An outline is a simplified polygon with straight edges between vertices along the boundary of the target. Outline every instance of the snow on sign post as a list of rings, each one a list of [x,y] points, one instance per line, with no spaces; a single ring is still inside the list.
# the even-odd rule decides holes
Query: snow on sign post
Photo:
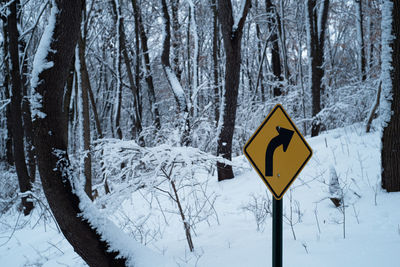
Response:
[[[312,155],[312,150],[286,112],[279,103],[271,111],[245,145],[243,150],[246,157],[274,196],[273,203],[273,267],[282,267],[282,197],[311,157]]]

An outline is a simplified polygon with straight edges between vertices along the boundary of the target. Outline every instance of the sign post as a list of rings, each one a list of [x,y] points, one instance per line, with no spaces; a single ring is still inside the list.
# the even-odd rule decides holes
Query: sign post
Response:
[[[283,218],[282,209],[283,204],[282,201],[284,200],[276,200],[274,197],[273,202],[273,211],[272,242],[272,266],[275,267],[282,267],[283,257],[283,229],[282,216]]]
[[[277,104],[271,111],[245,145],[243,150],[246,157],[259,175],[274,197],[273,202],[273,206],[272,261],[273,267],[282,267],[283,262],[282,258],[283,246],[283,226],[282,222],[283,210],[282,198],[285,193],[312,156],[312,150],[293,122],[280,104]]]

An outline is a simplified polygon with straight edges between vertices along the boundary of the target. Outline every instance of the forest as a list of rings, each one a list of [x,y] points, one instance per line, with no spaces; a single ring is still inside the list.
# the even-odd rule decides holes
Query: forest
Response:
[[[0,261],[7,266],[166,266],[266,266],[271,262],[271,225],[273,197],[243,154],[245,144],[276,105],[282,105],[313,150],[311,159],[283,198],[284,243],[284,266],[370,266],[397,266],[394,260],[400,248],[400,149],[400,0],[57,0],[0,0]]]

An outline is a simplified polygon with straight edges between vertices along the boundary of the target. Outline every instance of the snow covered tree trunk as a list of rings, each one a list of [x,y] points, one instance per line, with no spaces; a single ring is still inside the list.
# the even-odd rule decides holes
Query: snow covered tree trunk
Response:
[[[220,121],[220,125],[221,129],[218,136],[217,154],[231,161],[232,153],[232,140],[234,132],[237,106],[237,101],[240,77],[241,53],[241,41],[246,17],[251,4],[251,0],[242,1],[241,11],[239,14],[238,18],[234,19],[234,15],[231,0],[218,0],[218,16],[220,22],[226,56],[225,68],[225,88],[223,96],[222,105],[224,105],[222,109],[222,121]],[[218,161],[217,165],[218,175],[218,180],[220,181],[234,178],[233,170],[231,165],[227,165]]]
[[[21,63],[21,71],[22,97],[22,113],[24,133],[25,138],[26,156],[26,162],[28,167],[28,171],[31,183],[35,182],[36,169],[35,150],[33,136],[33,128],[31,115],[29,98],[28,91],[27,75],[28,71],[28,62],[27,57],[19,57],[24,59]],[[22,37],[19,41],[20,56],[26,48],[26,42]],[[20,6],[20,1],[17,1],[17,6]],[[21,20],[17,17],[18,21]],[[19,23],[17,27],[20,27]]]
[[[122,16],[121,8],[118,0],[111,1],[113,12],[113,17],[114,21],[119,28],[117,31],[118,40],[117,41],[119,45],[120,52],[123,58],[125,65],[130,87],[133,95],[133,99],[135,119],[135,136],[140,136],[142,129],[142,119],[140,98],[139,94],[138,83],[135,84],[135,80],[133,76],[132,70],[131,63],[129,59],[126,43],[125,30],[124,23],[124,19]],[[145,142],[141,138],[141,143]],[[135,22],[135,30],[137,26]],[[140,64],[137,61],[136,64]],[[136,22],[136,16],[135,19]]]
[[[65,90],[63,102],[64,123],[62,124],[65,126],[64,135],[64,139],[68,147],[69,128],[70,116],[70,107],[73,88],[74,84],[75,64],[75,56],[74,56],[70,65],[69,71],[67,79],[65,86]]]
[[[265,3],[266,7],[266,11],[269,17],[268,22],[269,31],[272,32],[270,37],[271,45],[271,59],[272,69],[275,79],[273,89],[273,96],[278,96],[282,95],[281,87],[275,83],[279,82],[277,81],[282,81],[282,73],[280,57],[280,51],[279,46],[277,22],[276,18],[278,15],[276,12],[276,8],[272,5],[272,0],[266,0]]]
[[[142,63],[141,56],[140,46],[139,27],[139,19],[135,15],[134,19],[135,23],[135,51],[136,55],[135,74],[135,83],[136,89],[135,91],[136,95],[135,100],[136,98],[135,109],[135,119],[134,136],[138,141],[138,145],[145,146],[145,142],[144,138],[141,134],[142,130],[142,114],[143,108],[142,110],[141,91],[141,85],[140,81],[141,77],[141,61]],[[127,57],[128,55],[126,51],[124,54],[125,62],[127,62]],[[131,66],[126,65],[127,68]],[[124,35],[125,37],[125,32]]]
[[[324,76],[324,51],[325,33],[328,16],[329,4],[329,0],[324,0],[319,10],[317,7],[317,0],[307,0],[306,5],[306,11],[307,17],[306,17],[308,40],[308,46],[310,62],[309,71],[309,77],[312,96],[312,113],[313,119],[312,123],[311,136],[316,136],[320,133],[321,123],[320,119],[318,116],[321,109],[321,92],[323,89],[322,84],[322,80]]]
[[[365,47],[366,55],[366,71],[369,78],[371,75],[373,65],[374,57],[374,45],[373,38],[374,38],[373,34],[375,23],[374,19],[373,14],[376,14],[373,11],[372,1],[375,1],[373,0],[368,0],[368,4],[367,5],[368,9],[367,16],[366,20],[367,26],[366,33],[368,40],[367,38],[368,41],[364,43]]]
[[[382,162],[382,187],[389,192],[396,192],[400,191],[400,101],[400,2],[396,0],[385,0],[382,9],[382,77],[382,106],[381,110],[383,111],[382,117],[383,121],[382,146],[381,158]]]
[[[258,86],[260,83],[261,91],[260,93],[261,97],[261,101],[265,103],[265,93],[263,69],[262,70],[264,53],[262,45],[262,39],[261,34],[260,23],[256,22],[256,36],[257,48],[256,52],[257,56],[257,62],[259,67],[258,72],[258,74],[256,78],[257,79],[255,89],[255,94],[258,94]],[[257,11],[259,7],[259,3],[258,0],[255,1],[255,7]],[[247,71],[250,72],[250,70]]]
[[[117,94],[115,104],[115,114],[114,116],[116,133],[118,138],[121,139],[123,138],[122,130],[120,125],[122,105],[122,91],[123,87],[122,80],[122,62],[121,33],[122,19],[118,0],[115,2],[111,2],[118,5],[116,8],[119,12],[117,10],[116,31],[116,64]]]
[[[357,30],[358,41],[359,49],[359,60],[360,72],[361,80],[364,81],[366,80],[366,68],[365,47],[364,41],[363,24],[363,15],[362,0],[355,0],[356,10]]]
[[[90,123],[89,108],[88,89],[90,86],[90,81],[88,75],[85,56],[85,43],[84,38],[86,37],[81,36],[78,41],[78,45],[77,52],[75,56],[75,65],[77,76],[77,82],[79,95],[78,96],[78,101],[81,105],[78,105],[79,119],[80,129],[79,134],[83,140],[83,143],[80,144],[81,148],[84,166],[84,170],[83,174],[85,183],[85,191],[89,198],[93,200],[92,193],[92,169],[90,146],[91,138]]]
[[[198,85],[198,68],[199,46],[199,38],[197,30],[197,26],[195,12],[195,6],[191,0],[186,0],[189,2],[190,24],[190,29],[192,33],[193,37],[194,46],[193,57],[192,74],[193,72],[192,92],[191,97],[191,112],[195,118],[197,117],[199,106],[198,102],[199,98]]]
[[[275,15],[276,15],[279,38],[281,49],[282,60],[284,72],[285,79],[288,81],[290,80],[290,74],[288,62],[288,55],[286,47],[286,40],[285,21],[284,0],[279,0],[279,8],[280,14],[277,13],[276,8],[275,9]]]
[[[132,5],[134,13],[134,15],[137,19],[141,44],[145,66],[145,80],[147,84],[148,90],[148,96],[154,121],[154,125],[158,131],[161,127],[161,122],[160,115],[156,98],[154,86],[149,53],[147,36],[145,30],[143,23],[140,9],[137,4],[137,0],[131,0]]]
[[[211,0],[211,7],[213,14],[213,36],[212,47],[213,69],[213,80],[214,94],[213,98],[214,112],[214,118],[216,127],[218,127],[218,121],[220,116],[219,112],[220,108],[219,97],[220,92],[219,79],[219,74],[218,67],[219,69],[218,58],[218,40],[219,36],[218,23],[218,12],[216,0]]]
[[[94,96],[93,91],[91,86],[90,86],[86,89],[88,89],[89,98],[91,105],[95,122],[97,133],[98,138],[103,138],[103,134],[101,125],[98,113]],[[87,77],[89,77],[88,73],[87,73]],[[86,67],[86,72],[87,72],[87,68]]]
[[[172,55],[173,69],[176,74],[177,77],[179,82],[181,82],[181,75],[182,71],[180,67],[179,60],[180,51],[181,47],[181,41],[182,37],[180,35],[180,28],[181,26],[179,22],[178,12],[179,10],[179,0],[171,0],[171,15],[172,37]]]
[[[36,53],[32,73],[31,84],[34,91],[36,103],[32,108],[34,120],[35,143],[37,151],[38,165],[44,192],[50,207],[57,222],[66,239],[70,242],[74,249],[86,262],[90,266],[125,266],[125,258],[116,258],[118,251],[110,252],[108,242],[99,235],[86,219],[78,215],[82,213],[81,199],[76,195],[77,184],[71,182],[73,174],[70,170],[66,143],[64,139],[64,126],[63,99],[64,87],[79,36],[81,21],[82,2],[78,0],[53,0],[50,17]]]
[[[22,113],[21,109],[22,93],[22,88],[23,86],[21,78],[19,58],[19,33],[17,25],[17,1],[13,1],[9,6],[9,12],[7,18],[7,22],[9,54],[11,85],[11,123],[13,146],[14,160],[21,193],[31,190],[32,186],[25,160],[24,145],[24,131],[22,123]],[[27,195],[22,198],[22,203],[25,215],[29,215],[33,207],[33,203],[29,201]]]
[[[8,56],[8,40],[7,23],[6,25],[7,19],[5,16],[1,16],[3,27],[2,25],[3,33],[3,42],[2,46],[3,50],[3,63],[4,61],[3,70],[3,82],[4,94],[6,99],[10,99],[10,90],[9,86],[10,82],[10,74]],[[7,134],[6,141],[6,160],[9,165],[14,165],[13,148],[12,134],[11,121],[11,104],[7,104],[5,113],[6,115]]]
[[[180,120],[183,127],[181,139],[181,144],[185,146],[190,143],[190,130],[189,111],[187,103],[186,95],[175,73],[171,67],[170,60],[171,33],[170,26],[171,25],[166,0],[161,0],[162,8],[162,13],[164,25],[164,32],[163,49],[161,57],[161,61],[165,75],[174,95],[177,105],[177,111],[180,117]]]

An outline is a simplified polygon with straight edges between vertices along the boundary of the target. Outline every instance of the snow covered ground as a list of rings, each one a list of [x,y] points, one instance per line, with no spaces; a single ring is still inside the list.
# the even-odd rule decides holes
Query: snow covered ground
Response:
[[[387,193],[380,188],[380,138],[378,133],[365,134],[363,125],[354,125],[341,129],[333,130],[318,137],[306,139],[314,151],[313,157],[284,197],[284,266],[328,267],[333,266],[393,267],[400,266],[398,258],[400,250],[400,193]],[[212,267],[216,266],[243,267],[271,266],[271,215],[267,214],[266,220],[259,224],[259,230],[250,204],[255,204],[255,198],[261,208],[264,203],[268,208],[268,200],[271,196],[266,187],[244,158],[240,155],[234,161],[247,167],[238,173],[235,179],[218,183],[215,176],[210,180],[208,190],[215,191],[218,197],[215,203],[219,224],[216,219],[198,225],[193,236],[195,253],[189,252],[182,225],[179,221],[160,226],[160,239],[148,243],[148,247],[176,263],[176,266],[199,266]],[[38,209],[30,218],[23,218],[14,210],[0,217],[0,265],[5,267],[22,266],[86,266],[59,232],[49,216],[44,222]],[[339,182],[345,196],[345,210],[336,208],[329,198],[330,166],[335,168],[339,178]],[[122,204],[121,209],[127,214],[144,214],[149,213],[142,197],[134,195],[133,199]],[[294,225],[293,230],[289,223],[290,216]]]

